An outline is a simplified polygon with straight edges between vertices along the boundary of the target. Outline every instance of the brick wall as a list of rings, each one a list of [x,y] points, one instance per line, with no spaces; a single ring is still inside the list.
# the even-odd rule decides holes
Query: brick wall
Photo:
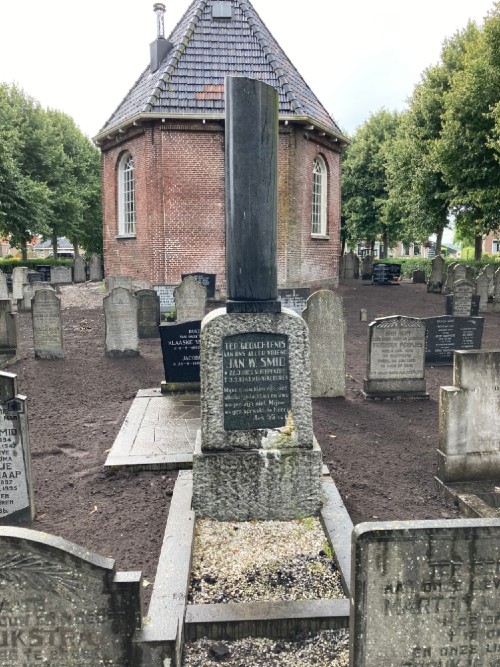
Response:
[[[182,273],[199,271],[217,274],[217,287],[225,288],[225,266],[224,141],[223,126],[216,124],[165,122],[139,129],[102,149],[105,274],[110,275],[128,275],[148,280],[153,284],[178,284]],[[280,285],[337,285],[340,215],[340,155],[325,141],[313,140],[300,128],[280,126],[279,146],[278,279]],[[135,163],[137,238],[118,238],[117,207],[117,164],[125,149],[133,155]],[[328,239],[311,239],[311,218],[312,163],[320,152],[328,167]]]

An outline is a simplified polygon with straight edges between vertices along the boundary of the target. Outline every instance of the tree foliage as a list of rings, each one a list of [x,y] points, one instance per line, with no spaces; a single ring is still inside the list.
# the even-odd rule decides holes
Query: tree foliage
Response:
[[[398,114],[383,109],[374,114],[357,130],[345,155],[343,169],[343,211],[346,222],[346,233],[349,241],[364,240],[369,243],[373,243],[379,237],[383,238],[385,247],[390,242],[398,239],[398,227],[386,206],[387,194],[387,152],[396,132],[399,120]]]
[[[19,247],[26,255],[26,245],[36,234],[48,238],[63,236],[91,251],[102,252],[102,241],[100,199],[100,168],[99,151],[80,131],[71,118],[60,112],[43,109],[36,101],[14,86],[0,84],[0,234],[10,237],[12,245]]]

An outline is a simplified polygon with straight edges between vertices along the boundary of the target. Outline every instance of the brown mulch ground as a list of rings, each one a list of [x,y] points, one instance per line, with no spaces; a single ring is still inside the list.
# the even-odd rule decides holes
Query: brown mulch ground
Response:
[[[163,377],[160,343],[155,340],[141,342],[141,357],[133,359],[107,359],[104,355],[104,319],[101,304],[103,291],[87,286],[63,288],[63,310],[65,359],[56,361],[34,360],[30,313],[18,314],[21,360],[7,370],[18,374],[19,392],[28,395],[36,512],[33,528],[55,534],[116,560],[119,570],[142,570],[147,580],[153,581],[168,514],[176,473],[104,473],[103,464],[138,389],[158,387]],[[438,387],[451,384],[452,370],[448,367],[427,369],[427,386],[432,400],[424,402],[365,402],[360,394],[366,367],[367,323],[359,321],[359,308],[367,308],[369,319],[387,315],[430,316],[444,313],[444,296],[427,294],[424,285],[373,286],[357,281],[344,281],[338,291],[343,295],[348,322],[348,387],[346,399],[314,399],[314,430],[333,477],[355,524],[367,520],[433,519],[457,517],[454,508],[441,501],[434,488],[438,434]],[[500,314],[486,314],[483,348],[498,347]]]

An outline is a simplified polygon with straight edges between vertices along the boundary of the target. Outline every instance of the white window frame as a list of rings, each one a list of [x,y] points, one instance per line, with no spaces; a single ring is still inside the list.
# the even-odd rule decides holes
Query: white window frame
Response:
[[[328,238],[327,233],[327,203],[328,193],[327,189],[328,185],[326,162],[321,155],[317,155],[313,162],[312,184],[311,213],[311,236],[314,238]]]
[[[118,167],[118,236],[127,238],[136,237],[136,202],[135,179],[135,166],[134,159],[130,152],[125,152],[120,159]]]

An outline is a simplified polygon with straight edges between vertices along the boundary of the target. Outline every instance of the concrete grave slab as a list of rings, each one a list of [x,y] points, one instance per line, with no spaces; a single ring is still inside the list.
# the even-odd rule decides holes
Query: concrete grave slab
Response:
[[[159,389],[139,390],[130,409],[105,463],[107,469],[148,470],[161,470],[187,468],[192,466],[196,435],[201,425],[200,414],[200,401],[199,394],[187,394],[163,395]]]

